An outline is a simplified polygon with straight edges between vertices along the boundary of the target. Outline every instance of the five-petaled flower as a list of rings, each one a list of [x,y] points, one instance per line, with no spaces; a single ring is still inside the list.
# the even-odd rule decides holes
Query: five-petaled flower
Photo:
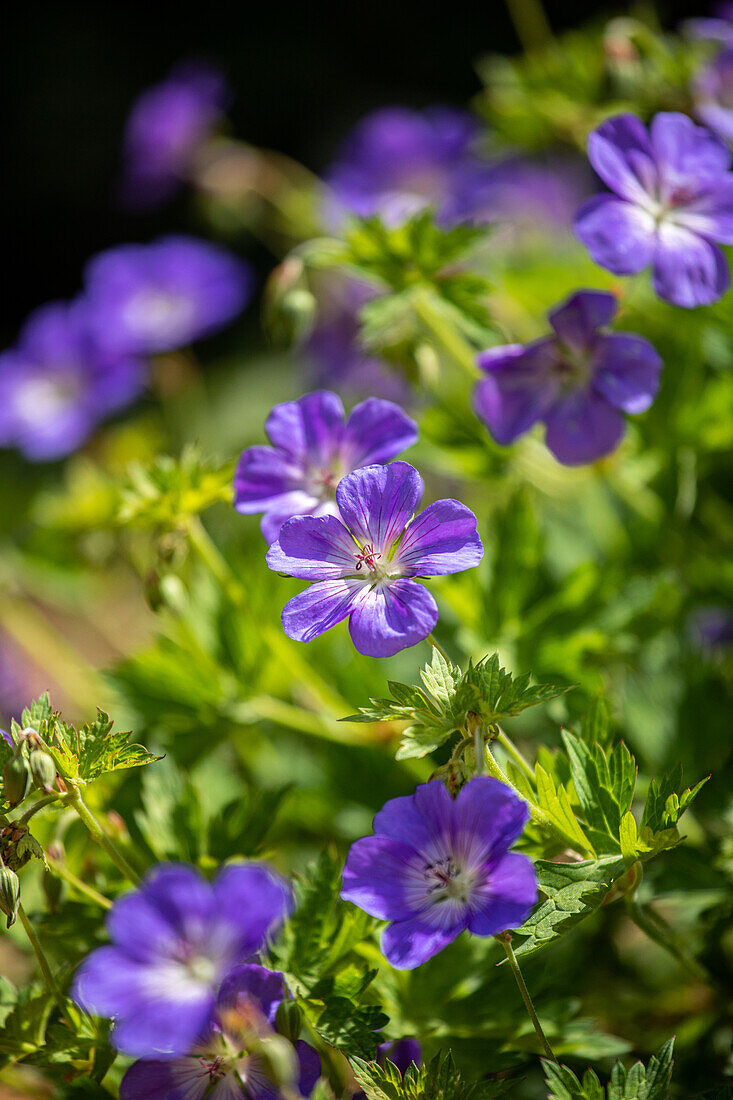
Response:
[[[529,817],[528,806],[508,786],[492,778],[476,777],[464,786],[454,802],[443,783],[435,780],[418,787],[413,795],[389,800],[374,819],[374,835],[354,842],[344,868],[341,896],[377,918],[390,921],[382,936],[382,951],[391,964],[400,969],[413,969],[438,953],[466,929],[479,936],[492,936],[521,925],[537,902],[538,890],[534,867],[529,857],[508,851],[522,831]]]
[[[525,345],[496,346],[481,354],[478,361],[486,376],[476,387],[475,404],[478,415],[486,423],[496,441],[506,446],[540,420],[546,424],[546,444],[555,457],[566,465],[586,464],[607,454],[618,445],[625,431],[624,413],[640,413],[649,408],[658,390],[662,361],[655,349],[642,337],[626,332],[609,333],[603,330],[613,319],[618,304],[611,294],[585,290],[577,292],[548,315],[554,334]]]
[[[317,582],[288,602],[281,617],[286,634],[298,641],[309,641],[349,616],[349,630],[356,649],[365,655],[387,657],[427,637],[438,620],[438,609],[433,596],[414,578],[455,573],[477,566],[484,552],[473,513],[459,501],[446,499],[435,502],[411,519],[424,491],[421,477],[411,465],[400,461],[385,465],[370,465],[345,476],[339,483],[335,494],[340,516],[300,516],[287,521],[266,557],[270,568],[296,577]]]
[[[372,397],[356,406],[346,420],[341,399],[334,393],[319,391],[274,407],[264,426],[273,446],[253,446],[242,452],[234,478],[235,508],[243,514],[264,513],[261,523],[263,536],[270,543],[277,539],[283,524],[292,517],[302,515],[337,516],[336,487],[344,475],[359,467],[388,461],[417,440],[418,426],[396,404]]]
[[[660,113],[653,118],[649,131],[638,117],[627,113],[610,118],[588,137],[588,156],[595,171],[614,194],[600,194],[585,202],[576,216],[575,232],[597,263],[617,274],[634,274],[652,265],[654,288],[661,298],[687,309],[717,301],[730,286],[730,271],[725,255],[717,244],[733,244],[733,178],[728,147],[715,135],[680,113]]]
[[[253,964],[237,966],[225,978],[218,995],[211,1025],[196,1041],[187,1056],[170,1059],[146,1059],[138,1061],[126,1072],[120,1087],[120,1100],[204,1100],[278,1100],[281,1094],[268,1069],[266,1048],[275,1031],[277,1009],[286,996],[283,975]],[[303,1040],[295,1043],[299,1095],[309,1096],[319,1076],[320,1060],[315,1050]]]
[[[288,884],[263,865],[242,863],[227,865],[210,884],[190,866],[164,863],[153,868],[137,889],[116,901],[105,922],[113,944],[96,949],[83,962],[73,981],[73,997],[86,1011],[113,1018],[112,1042],[120,1051],[138,1057],[170,1057],[187,1054],[201,1034],[210,1024],[217,993],[223,980],[234,967],[251,959],[291,908],[291,894]]]
[[[239,314],[251,296],[254,276],[247,265],[224,250],[208,242],[184,236],[169,236],[144,245],[127,244],[113,248],[93,258],[86,268],[86,295],[99,341],[114,349],[152,354],[179,349],[221,328]]]

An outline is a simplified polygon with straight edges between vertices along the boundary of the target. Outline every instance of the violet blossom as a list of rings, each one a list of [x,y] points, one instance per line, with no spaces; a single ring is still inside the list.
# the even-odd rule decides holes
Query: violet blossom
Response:
[[[124,167],[121,188],[123,200],[131,206],[152,207],[169,198],[187,175],[197,152],[219,123],[229,98],[223,77],[216,69],[202,62],[190,61],[175,67],[165,80],[145,90],[133,105],[126,124],[123,142]]]
[[[728,142],[733,142],[733,34],[731,44],[721,51],[715,59],[699,73],[694,82],[693,87],[696,114],[700,121]]]
[[[388,461],[417,440],[418,426],[396,404],[373,397],[356,406],[346,419],[341,399],[332,392],[318,391],[274,407],[266,422],[265,429],[273,446],[251,446],[241,454],[234,477],[235,508],[242,514],[264,513],[261,523],[263,536],[270,544],[277,538],[283,524],[295,515],[337,516],[336,487],[344,475],[359,467]]]
[[[412,518],[424,491],[419,472],[405,462],[398,461],[387,465],[371,465],[355,471],[340,480],[335,493],[339,516],[298,516],[285,523],[266,557],[271,569],[291,576],[316,582],[288,602],[281,618],[286,635],[296,640],[308,642],[348,617],[350,636],[359,653],[379,657],[390,656],[426,638],[439,619],[435,599],[415,578],[456,573],[479,565],[484,549],[476,529],[476,516],[464,505],[453,499],[438,500]]]
[[[538,898],[537,878],[530,858],[509,851],[529,820],[528,806],[511,788],[492,777],[477,777],[465,784],[454,801],[439,779],[419,786],[413,795],[389,800],[374,818],[374,835],[355,841],[346,860],[341,896],[375,917],[391,922],[383,933],[381,947],[386,959],[398,969],[414,969],[441,951],[465,929],[479,936],[492,936],[520,926],[529,915]]]
[[[196,1041],[186,1056],[169,1059],[145,1059],[135,1062],[125,1075],[120,1086],[120,1100],[201,1100],[205,1096],[210,1100],[275,1100],[282,1095],[270,1076],[262,1054],[275,1030],[277,1009],[286,996],[283,975],[253,964],[236,966],[226,977],[219,992],[211,1025]],[[320,1059],[315,1050],[303,1040],[297,1040],[294,1051],[298,1066],[298,1093],[308,1097],[320,1074]]]
[[[111,348],[150,354],[179,349],[222,328],[241,312],[251,297],[254,277],[249,266],[223,249],[206,241],[184,236],[168,236],[144,245],[126,244],[108,250],[92,259],[86,269],[86,294],[93,322],[100,340]]]
[[[31,461],[46,461],[62,457],[77,449],[88,438],[99,423],[131,402],[143,389],[146,373],[145,364],[130,351],[104,349],[94,334],[88,307],[84,301],[50,303],[34,311],[27,320],[14,347],[0,354],[0,447],[17,447]]]
[[[604,292],[580,290],[548,315],[554,333],[526,345],[514,344],[491,348],[479,356],[479,365],[486,375],[475,388],[475,411],[499,444],[508,445],[538,422],[545,422],[547,446],[558,461],[569,466],[591,462],[615,450],[625,431],[624,413],[639,414],[650,407],[658,390],[663,361],[649,342],[633,333],[605,331],[617,311],[616,298]]]
[[[728,289],[731,279],[727,258],[717,244],[733,244],[733,178],[728,147],[715,135],[680,113],[659,113],[648,128],[633,114],[621,114],[605,121],[588,138],[588,157],[596,172],[613,193],[596,195],[583,204],[575,219],[575,231],[596,263],[617,274],[633,274],[652,266],[654,289],[661,298],[688,309],[717,301]]]
[[[72,996],[86,1011],[114,1019],[111,1041],[120,1051],[138,1057],[169,1057],[188,1054],[199,1036],[210,1027],[218,989],[233,967],[252,958],[291,908],[291,895],[288,885],[265,866],[252,863],[235,863],[222,868],[211,885],[190,865],[159,864],[145,876],[138,888],[117,900],[105,921],[112,943],[94,950],[83,962],[74,979]]]
[[[712,41],[719,41],[728,44],[733,43],[733,0],[723,0],[712,8],[712,16],[702,17],[697,17],[687,20],[684,25],[684,29],[690,37]]]

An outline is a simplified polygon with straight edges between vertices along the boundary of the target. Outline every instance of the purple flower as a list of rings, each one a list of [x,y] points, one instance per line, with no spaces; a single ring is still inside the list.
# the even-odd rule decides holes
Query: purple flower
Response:
[[[157,353],[178,349],[223,327],[241,312],[252,294],[253,276],[249,266],[210,242],[182,236],[169,236],[145,245],[126,244],[109,250],[92,259],[86,270],[87,295],[92,319],[99,337],[109,347],[143,353]]]
[[[140,1060],[126,1072],[120,1087],[120,1100],[201,1100],[205,1096],[210,1100],[276,1100],[282,1095],[268,1075],[266,1065],[258,1051],[264,1048],[275,1027],[276,1012],[285,995],[283,975],[255,965],[242,965],[235,968],[224,981],[218,996],[212,1025],[186,1056],[167,1060]],[[309,1096],[320,1074],[320,1060],[315,1050],[302,1040],[294,1044],[299,1067],[299,1090],[302,1095]]]
[[[341,896],[375,917],[392,922],[382,934],[382,953],[397,969],[413,969],[438,953],[466,929],[479,936],[493,936],[522,924],[537,901],[538,889],[533,863],[525,855],[508,852],[521,833],[529,817],[527,805],[508,786],[492,778],[480,777],[468,781],[454,801],[441,781],[435,780],[418,787],[413,795],[388,801],[374,819],[375,835],[357,840],[350,850],[344,870]]]
[[[713,41],[721,41],[727,43],[733,43],[733,1],[725,0],[713,7],[714,16],[708,17],[700,17],[688,20],[684,23],[684,29],[691,37]]]
[[[712,63],[700,72],[694,84],[697,117],[707,126],[729,142],[733,142],[733,33],[730,45],[719,53]],[[731,26],[733,32],[733,22]]]
[[[74,980],[72,996],[86,1011],[115,1019],[112,1040],[117,1049],[136,1057],[168,1057],[187,1054],[210,1025],[217,992],[223,979],[233,967],[248,960],[264,945],[267,936],[290,909],[291,897],[287,884],[263,865],[240,863],[224,867],[211,885],[193,868],[182,864],[161,864],[152,869],[137,889],[116,902],[105,922],[113,944],[96,949],[83,962]]]
[[[270,569],[317,582],[288,602],[281,617],[286,635],[296,640],[308,642],[348,617],[351,638],[359,653],[380,657],[390,656],[426,638],[438,620],[438,608],[432,595],[413,578],[455,573],[478,565],[484,553],[476,528],[476,516],[456,500],[438,500],[412,519],[423,492],[423,482],[414,467],[400,461],[387,465],[371,465],[355,471],[340,480],[335,494],[340,516],[300,516],[287,521],[266,557]]]
[[[595,171],[614,194],[598,194],[583,204],[576,217],[575,232],[597,263],[617,274],[634,274],[652,265],[655,292],[670,303],[686,308],[709,304],[721,298],[731,284],[727,259],[716,243],[733,244],[733,173],[729,172],[730,154],[721,139],[680,113],[660,113],[653,119],[649,132],[638,117],[624,113],[606,121],[588,137],[588,156]]]
[[[699,608],[690,615],[687,625],[688,633],[696,647],[705,655],[712,656],[725,653],[733,647],[733,609],[712,605]]]
[[[148,207],[157,205],[172,194],[186,175],[197,151],[217,125],[227,104],[228,96],[222,75],[215,69],[201,62],[188,62],[175,67],[166,80],[146,90],[131,108],[124,135],[124,169],[121,187],[123,199],[131,206]]]
[[[362,466],[386,462],[417,440],[418,427],[396,404],[371,397],[355,407],[347,419],[340,398],[331,392],[320,391],[274,407],[264,426],[273,446],[252,446],[242,453],[234,476],[235,508],[242,514],[264,513],[261,526],[265,539],[271,543],[277,539],[283,524],[294,516],[337,516],[336,487],[344,475]]]
[[[516,155],[493,164],[486,192],[486,209],[492,221],[505,222],[528,233],[569,233],[578,204],[589,194],[589,172],[573,160],[557,157],[540,158]]]
[[[388,223],[397,223],[428,206],[434,208],[442,224],[452,224],[473,218],[482,212],[483,193],[490,167],[474,150],[479,131],[476,121],[465,112],[447,107],[434,107],[421,112],[401,107],[386,107],[369,114],[355,128],[342,147],[338,159],[326,175],[337,205],[361,216],[379,214]]]
[[[422,1061],[422,1046],[418,1040],[410,1038],[404,1038],[399,1040],[386,1042],[379,1045],[377,1049],[377,1060],[382,1066],[388,1060],[397,1067],[403,1077],[410,1065],[420,1066]]]
[[[36,310],[27,320],[14,347],[0,355],[0,446],[18,448],[32,461],[45,461],[62,457],[79,447],[89,436],[98,423],[133,400],[144,386],[145,365],[130,353],[103,350],[91,331],[89,311],[83,300],[71,303],[50,303]]]
[[[662,361],[655,349],[642,337],[629,333],[608,333],[603,330],[614,318],[618,303],[612,295],[588,290],[577,292],[548,315],[554,334],[525,345],[508,345],[488,349],[477,360],[487,376],[476,385],[475,409],[499,444],[510,444],[540,420],[546,424],[546,445],[559,462],[568,465],[586,464],[609,453],[618,445],[625,431],[624,413],[640,413],[649,408],[658,390]]]

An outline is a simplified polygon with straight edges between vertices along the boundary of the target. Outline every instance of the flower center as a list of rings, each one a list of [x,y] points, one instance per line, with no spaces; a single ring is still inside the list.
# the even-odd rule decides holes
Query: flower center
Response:
[[[199,1058],[199,1062],[202,1068],[201,1078],[208,1076],[211,1081],[223,1079],[229,1071],[224,1062],[224,1058],[219,1055],[212,1060],[204,1057]]]
[[[125,308],[125,319],[134,331],[157,338],[171,338],[177,335],[181,329],[188,325],[193,312],[192,302],[186,295],[150,287],[132,297]]]
[[[423,870],[427,883],[429,900],[434,903],[457,901],[463,904],[468,904],[476,884],[477,876],[475,872],[465,867],[461,867],[453,857],[448,856],[426,865]]]
[[[81,392],[81,382],[77,376],[69,372],[55,377],[38,375],[25,380],[14,396],[15,412],[23,419],[37,421],[51,419],[65,411],[67,407],[73,404]]]
[[[376,562],[382,557],[381,553],[375,551],[372,544],[366,543],[360,553],[355,554],[356,566],[357,572],[361,571],[365,565],[370,572],[376,572],[378,568]]]

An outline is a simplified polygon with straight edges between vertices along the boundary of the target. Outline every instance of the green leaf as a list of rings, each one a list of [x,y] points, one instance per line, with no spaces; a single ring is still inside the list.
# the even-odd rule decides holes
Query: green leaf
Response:
[[[608,742],[610,734],[611,709],[607,697],[600,695],[594,698],[581,720],[580,731],[581,737],[587,746],[591,746],[596,743],[603,745]]]
[[[568,1067],[543,1060],[542,1063],[549,1092],[547,1100],[667,1100],[671,1081],[674,1039],[667,1041],[656,1055],[652,1056],[646,1068],[640,1060],[627,1071],[620,1061],[615,1064],[607,1090],[604,1089],[595,1073],[591,1070],[586,1071],[581,1084],[578,1078]]]
[[[127,479],[119,493],[117,523],[122,526],[159,527],[170,530],[180,527],[188,517],[196,515],[217,502],[231,500],[232,464],[216,465],[202,458],[195,446],[186,446],[178,459],[163,454],[146,466],[136,463],[129,466]]]
[[[377,1032],[388,1023],[388,1018],[378,1005],[356,1005],[350,998],[337,996],[327,998],[325,1008],[316,1021],[316,1028],[323,1039],[349,1056],[358,1056],[369,1057],[374,1051],[378,1038]]]
[[[397,1067],[388,1061],[382,1066],[356,1058],[351,1062],[355,1077],[365,1094],[368,1100],[486,1100],[503,1095],[512,1085],[505,1082],[468,1082],[456,1068],[451,1053],[439,1054],[426,1066],[418,1067],[411,1065],[402,1078]]]
[[[553,779],[538,762],[535,767],[537,794],[537,803],[554,824],[565,836],[572,846],[596,855],[592,845],[586,836],[576,818],[563,785],[556,788]]]

